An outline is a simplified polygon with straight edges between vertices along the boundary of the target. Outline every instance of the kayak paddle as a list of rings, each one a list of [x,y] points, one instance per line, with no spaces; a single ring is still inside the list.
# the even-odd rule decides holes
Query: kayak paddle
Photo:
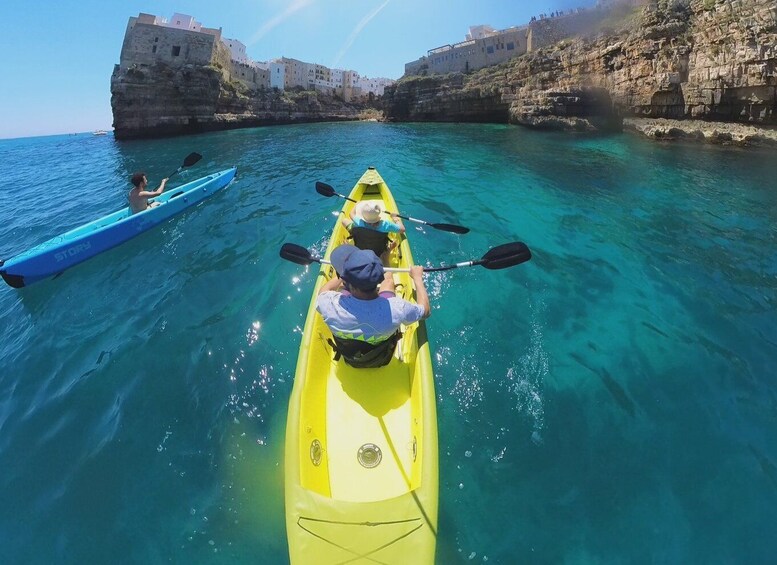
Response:
[[[331,262],[314,256],[304,247],[291,243],[284,243],[281,248],[280,253],[280,257],[294,263],[307,266],[314,262],[322,264],[331,264]],[[409,269],[384,267],[384,271],[389,272],[409,272]]]
[[[449,270],[462,267],[480,265],[487,269],[494,270],[507,268],[531,260],[531,253],[528,247],[522,242],[512,242],[496,246],[489,250],[481,259],[462,262],[447,266],[424,268],[424,272],[433,272]],[[322,264],[331,264],[331,262],[312,255],[309,250],[302,246],[290,243],[284,243],[280,251],[280,257],[300,265],[309,265],[314,262]],[[409,272],[408,268],[383,268],[388,272]]]
[[[198,162],[203,156],[195,152],[192,152],[185,158],[182,165],[174,172],[167,176],[168,179],[175,175],[179,173],[185,168],[190,167]]]
[[[192,152],[185,158],[182,165],[175,171],[167,176],[168,180],[175,175],[179,173],[185,168],[189,167],[197,163],[203,156],[195,152]],[[149,198],[149,203],[156,201]]]
[[[487,269],[494,270],[502,269],[523,263],[531,259],[531,253],[528,247],[522,242],[513,242],[499,245],[489,250],[481,259],[457,263],[453,265],[430,268],[424,268],[424,272],[432,272],[449,270],[461,267],[480,265]]]
[[[403,219],[418,223],[423,224],[442,231],[446,231],[459,234],[464,234],[469,233],[470,229],[462,226],[444,223],[432,223],[422,220],[402,215],[397,213],[396,215]],[[357,201],[335,191],[332,186],[322,182],[318,181],[316,183],[316,191],[320,194],[327,197],[338,196],[352,202],[357,202]],[[386,215],[391,212],[385,211]]]

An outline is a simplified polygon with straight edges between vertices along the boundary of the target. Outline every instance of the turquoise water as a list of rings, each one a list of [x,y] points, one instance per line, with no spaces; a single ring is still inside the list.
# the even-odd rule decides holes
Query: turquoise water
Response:
[[[769,563],[777,556],[777,388],[774,365],[777,358],[777,160],[772,152],[700,145],[660,144],[629,136],[593,138],[541,133],[497,125],[398,125],[347,123],[250,129],[163,140],[116,143],[112,137],[68,136],[0,141],[0,256],[5,257],[125,205],[129,174],[144,168],[152,185],[176,169],[191,150],[204,160],[171,181],[171,186],[237,164],[237,182],[199,207],[57,277],[21,290],[0,289],[0,563],[287,563],[282,486],[285,418],[302,327],[315,272],[278,259],[280,244],[291,241],[322,252],[342,201],[317,195],[313,184],[320,179],[346,194],[367,166],[376,165],[406,215],[473,228],[465,237],[408,224],[415,259],[429,266],[477,258],[497,244],[521,239],[534,251],[533,261],[501,272],[472,267],[427,276],[434,310],[428,326],[435,362],[441,461],[438,563]]]

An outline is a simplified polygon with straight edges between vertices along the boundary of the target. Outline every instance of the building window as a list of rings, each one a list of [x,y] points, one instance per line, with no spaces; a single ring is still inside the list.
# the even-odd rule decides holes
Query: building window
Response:
[[[155,38],[154,42],[157,43],[158,43],[158,37],[155,37]]]
[[[494,47],[492,46],[487,46],[486,50],[488,54],[493,54],[494,52]]]
[[[179,46],[172,46],[172,56],[179,56],[181,47]]]
[[[155,44],[152,48],[152,53],[156,53],[157,49],[157,47]]]
[[[513,42],[508,42],[506,47],[508,51],[509,50],[514,50],[515,46]]]

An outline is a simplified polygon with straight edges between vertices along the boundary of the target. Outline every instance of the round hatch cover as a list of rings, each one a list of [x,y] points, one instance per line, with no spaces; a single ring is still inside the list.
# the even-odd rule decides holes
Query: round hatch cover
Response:
[[[382,456],[380,448],[376,445],[369,443],[360,447],[357,456],[359,463],[366,468],[374,468],[381,462]]]

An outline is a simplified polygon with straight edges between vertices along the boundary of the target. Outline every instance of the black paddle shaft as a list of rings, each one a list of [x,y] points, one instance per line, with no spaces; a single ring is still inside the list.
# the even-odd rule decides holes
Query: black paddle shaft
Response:
[[[426,272],[435,272],[455,269],[461,267],[480,265],[487,269],[492,270],[502,269],[517,265],[530,260],[532,256],[528,247],[523,242],[513,242],[511,243],[503,244],[491,249],[479,260],[463,262],[447,266],[428,268],[423,269]]]
[[[313,257],[311,253],[306,248],[296,244],[290,243],[284,243],[280,250],[280,257],[300,265],[309,265],[313,262],[320,262],[320,259]]]
[[[350,201],[356,203],[357,201],[342,194],[336,192],[331,185],[329,185],[318,180],[315,185],[316,191],[320,194],[327,197],[338,196],[345,199]]]
[[[467,234],[471,229],[462,226],[444,223],[432,223],[422,220],[402,215],[397,213],[396,215],[403,219],[422,224],[427,225],[431,227],[442,231],[446,231],[459,234]],[[385,214],[392,214],[386,211]]]
[[[461,234],[465,234],[469,232],[469,228],[462,226],[444,223],[433,223],[395,213],[393,214],[406,220],[426,225],[438,230]],[[336,192],[331,185],[318,181],[315,184],[316,191],[320,194],[327,197],[338,196],[352,202],[356,203],[357,201],[347,196]],[[392,212],[385,211],[383,212],[391,216]]]
[[[528,247],[523,242],[512,242],[497,246],[488,251],[481,259],[463,262],[448,266],[434,267],[425,267],[423,272],[434,272],[450,270],[461,267],[480,265],[487,269],[494,270],[502,269],[517,265],[530,260],[532,256]],[[322,263],[322,259],[312,255],[309,250],[302,246],[290,243],[284,243],[280,250],[279,257],[301,265],[309,265],[314,262]]]

